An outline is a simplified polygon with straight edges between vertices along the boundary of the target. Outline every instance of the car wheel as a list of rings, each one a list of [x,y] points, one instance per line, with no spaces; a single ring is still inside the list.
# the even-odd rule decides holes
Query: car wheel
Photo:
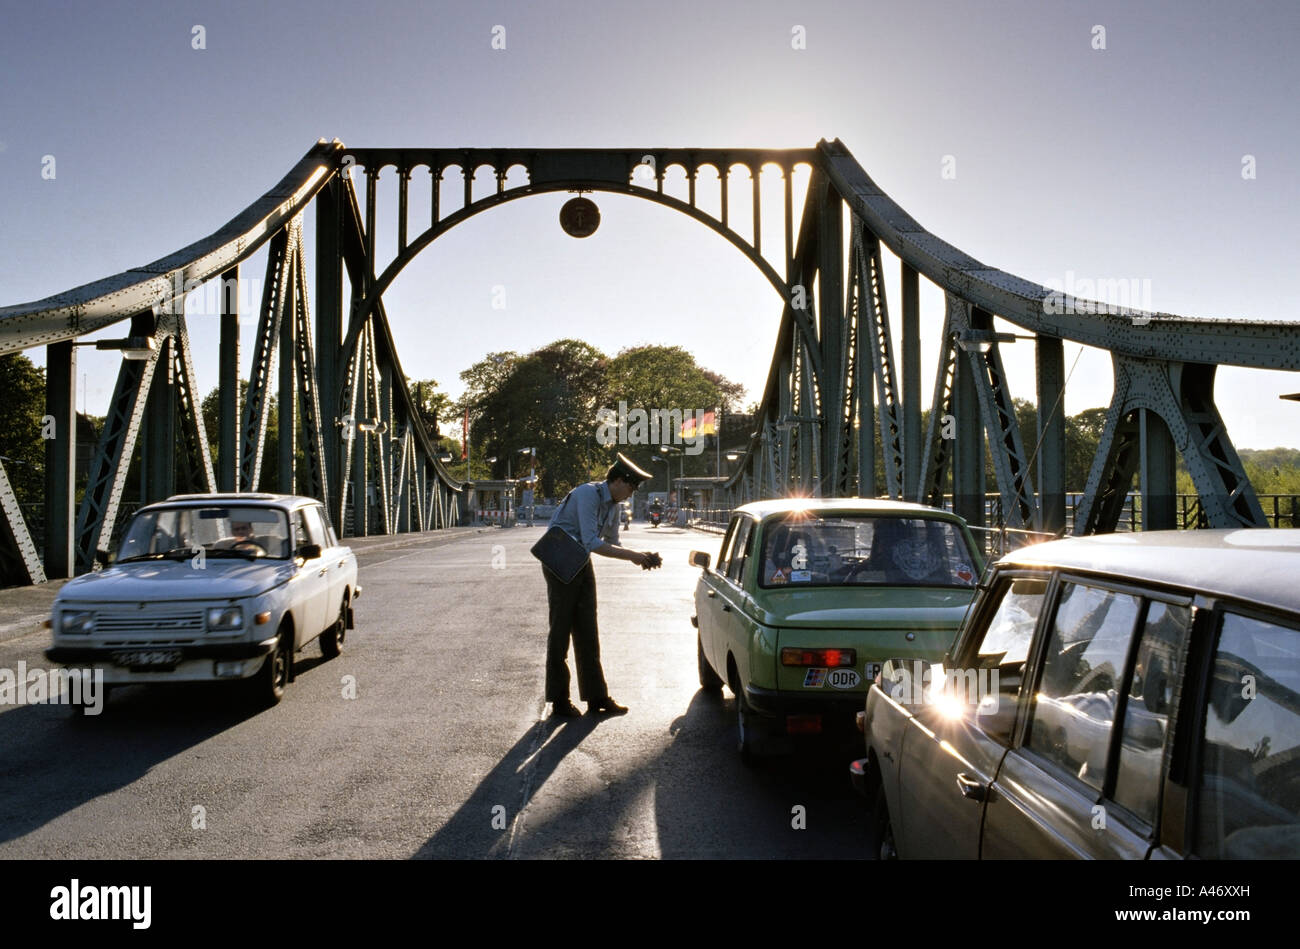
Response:
[[[269,708],[279,703],[283,697],[289,679],[289,665],[292,660],[292,648],[289,644],[289,631],[285,629],[277,639],[274,649],[266,658],[261,669],[253,679],[254,695],[257,704]]]
[[[711,666],[704,652],[700,635],[697,632],[697,662],[700,687],[709,692],[718,692],[724,683]]]
[[[745,700],[743,687],[735,690],[737,717],[737,747],[743,763],[751,766],[757,763],[760,757],[761,727],[757,716]]]
[[[322,653],[325,658],[329,659],[338,657],[342,653],[346,632],[346,617],[348,601],[345,597],[342,601],[338,617],[333,625],[321,634],[319,639]]]
[[[877,786],[871,821],[871,832],[869,840],[871,855],[880,860],[898,860],[898,855],[885,793],[883,786]]]

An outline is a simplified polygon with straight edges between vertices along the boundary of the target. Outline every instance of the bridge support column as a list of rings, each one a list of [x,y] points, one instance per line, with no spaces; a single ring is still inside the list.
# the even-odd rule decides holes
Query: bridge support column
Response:
[[[76,394],[76,355],[72,340],[47,346],[46,371],[46,414],[53,419],[53,437],[45,440],[45,481],[44,570],[46,578],[68,578],[73,576],[75,565],[75,468],[77,435]]]
[[[1038,446],[1035,460],[1039,506],[1037,530],[1055,533],[1063,531],[1066,525],[1065,494],[1065,441],[1063,392],[1065,379],[1063,341],[1059,338],[1039,335],[1037,339],[1037,356]]]
[[[1142,501],[1142,530],[1173,529],[1177,527],[1176,518],[1176,467],[1178,454],[1168,427],[1157,413],[1145,408],[1139,410],[1140,454],[1140,486]]]
[[[172,347],[176,345],[173,336],[163,336],[156,357],[156,366],[146,402],[144,429],[146,439],[142,485],[142,500],[150,502],[164,499],[175,493],[176,413],[176,393]]]
[[[984,436],[977,390],[969,360],[959,355],[956,361],[954,393],[955,440],[953,455],[953,510],[973,526],[983,526],[985,522],[984,511],[985,480],[983,442]]]
[[[298,399],[295,368],[296,328],[291,309],[293,297],[292,284],[293,277],[290,273],[284,278],[287,282],[286,297],[288,303],[280,325],[280,338],[278,350],[279,383],[278,400],[278,470],[279,492],[286,494],[295,494],[297,415],[296,411]]]
[[[219,396],[218,489],[223,492],[239,491],[239,458],[241,406],[239,376],[239,362],[240,358],[238,296],[239,278],[239,265],[237,264],[222,274],[219,356]]]
[[[902,333],[902,381],[904,469],[902,500],[916,498],[921,478],[921,401],[922,397],[919,306],[919,281],[917,272],[903,261],[901,269]]]
[[[318,194],[316,202],[315,323],[316,344],[315,348],[318,397],[320,402],[324,468],[327,483],[333,491],[331,516],[338,518],[335,528],[341,535],[345,488],[342,469],[343,445],[342,430],[338,424],[342,379],[347,367],[340,364],[343,332],[342,249],[342,217],[341,188],[335,180]],[[435,181],[434,196],[438,192]]]

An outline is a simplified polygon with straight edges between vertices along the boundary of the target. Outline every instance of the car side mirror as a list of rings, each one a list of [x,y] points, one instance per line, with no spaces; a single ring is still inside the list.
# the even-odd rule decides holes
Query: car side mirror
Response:
[[[692,550],[689,554],[689,563],[693,566],[697,566],[707,570],[709,568],[711,561],[710,555],[706,552]]]
[[[298,549],[297,556],[307,560],[316,559],[322,555],[322,549],[319,544],[312,543],[301,545]]]

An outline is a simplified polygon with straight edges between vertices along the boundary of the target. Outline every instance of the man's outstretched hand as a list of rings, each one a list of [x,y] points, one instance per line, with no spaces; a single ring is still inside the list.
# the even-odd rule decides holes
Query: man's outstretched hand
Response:
[[[651,552],[643,552],[641,565],[643,569],[649,570],[657,568],[662,566],[662,559],[659,554]]]

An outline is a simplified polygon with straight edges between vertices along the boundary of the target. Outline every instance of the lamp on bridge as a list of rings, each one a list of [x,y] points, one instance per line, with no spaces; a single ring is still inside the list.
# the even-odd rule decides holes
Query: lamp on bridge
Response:
[[[1013,343],[1018,339],[1035,339],[1035,337],[1008,333],[1001,333],[990,330],[974,329],[966,329],[956,335],[956,342],[959,348],[966,352],[988,353],[995,344],[1004,342]]]
[[[356,422],[356,427],[359,431],[381,435],[387,432],[387,425],[384,421],[372,418]]]
[[[133,360],[146,360],[151,358],[155,351],[154,338],[146,336],[136,336],[117,339],[108,339],[73,343],[74,346],[94,345],[97,351],[120,351],[124,359]]]
[[[794,430],[796,426],[802,423],[818,423],[822,420],[818,418],[786,416],[775,422],[775,427],[778,431],[787,432]]]

